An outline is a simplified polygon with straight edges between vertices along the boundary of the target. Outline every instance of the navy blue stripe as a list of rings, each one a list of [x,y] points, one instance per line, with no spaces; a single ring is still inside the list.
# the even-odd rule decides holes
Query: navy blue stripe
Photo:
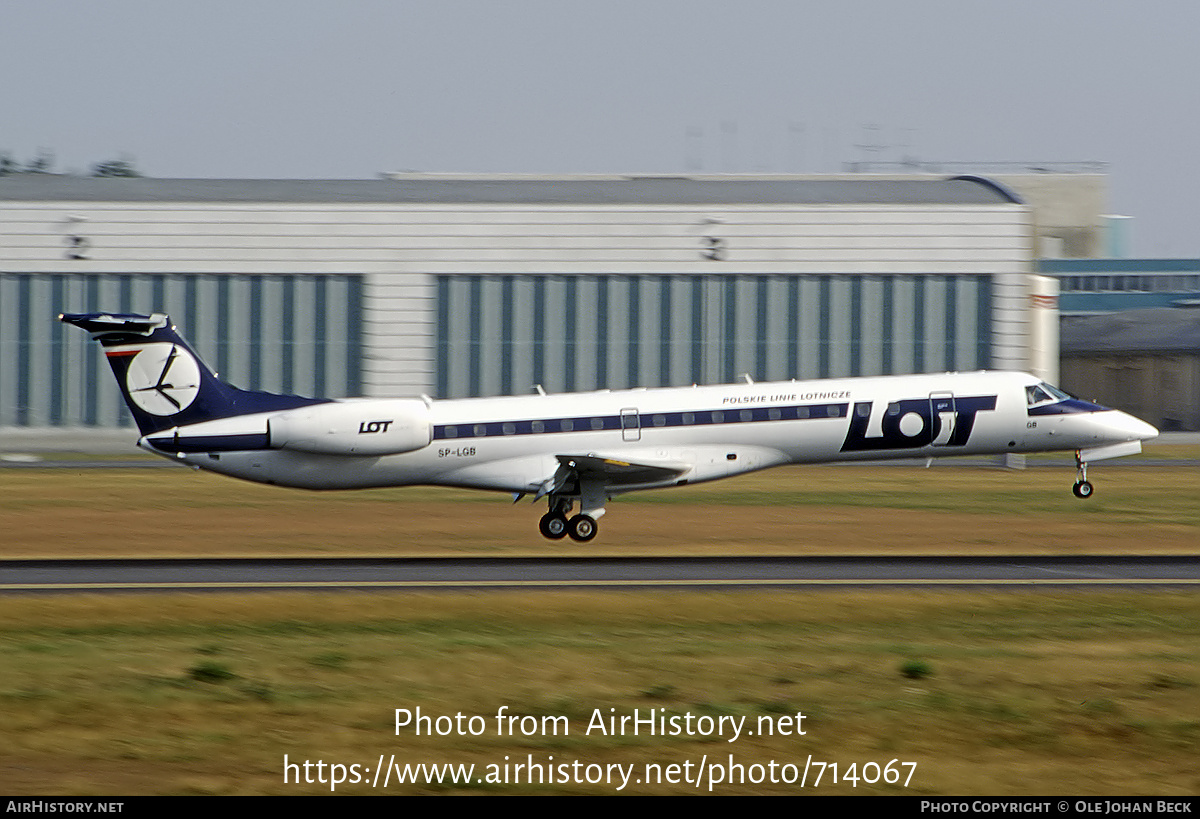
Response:
[[[481,379],[481,360],[483,348],[482,331],[482,298],[483,276],[471,276],[468,281],[468,322],[467,339],[468,359],[467,363],[468,375],[468,396],[478,396],[482,394]]]
[[[199,275],[193,274],[185,276],[184,283],[184,326],[194,342],[199,346],[199,339],[194,335],[200,331],[198,324],[198,312],[199,308],[198,295],[198,290],[200,279]],[[290,316],[285,314],[285,327],[290,325]],[[89,307],[89,309],[100,309],[97,307]]]
[[[627,363],[627,379],[626,386],[633,387],[640,385],[640,359],[641,351],[640,347],[641,319],[640,311],[641,305],[641,278],[637,275],[629,277],[628,298],[628,317],[627,340],[628,344]]]
[[[807,405],[786,405],[687,412],[639,413],[639,423],[642,430],[782,421],[813,420],[847,417],[849,404],[845,403]],[[621,429],[621,415],[606,415],[482,422],[453,425],[435,425],[433,436],[434,440],[614,430]]]
[[[725,314],[725,327],[724,338],[720,340],[723,348],[723,368],[721,381],[728,383],[737,380],[735,373],[736,366],[735,357],[737,346],[737,325],[736,321],[737,307],[737,277],[731,275],[725,279],[725,295],[723,307]]]
[[[249,311],[248,370],[248,389],[259,390],[263,388],[262,379],[262,327],[260,319],[262,315],[262,295],[263,277],[253,277],[248,280],[249,292]]]
[[[791,275],[787,280],[788,305],[787,320],[787,372],[794,377],[799,377],[799,297],[800,277]]]
[[[500,276],[501,305],[500,332],[500,392],[504,395],[511,395],[513,391],[513,362],[514,322],[513,317],[514,279],[512,275]]]
[[[881,368],[881,374],[886,375],[894,374],[894,366],[894,277],[884,276],[882,280],[882,300],[881,353],[882,357]]]
[[[976,330],[977,334],[976,345],[976,366],[980,368],[990,367],[993,363],[991,359],[992,339],[992,301],[994,282],[993,277],[985,276],[978,280],[977,294],[976,298],[977,310]]]
[[[217,350],[217,364],[215,368],[218,373],[229,373],[229,281],[226,276],[216,276],[217,294],[216,337],[215,341]]]
[[[107,278],[115,281],[117,286],[119,310],[124,313],[133,312],[134,308],[133,299],[133,277],[126,274],[115,274]],[[117,421],[119,427],[127,427],[131,425],[132,417],[131,413],[118,412]]]
[[[32,292],[33,276],[23,275],[17,278],[17,319],[16,396],[15,417],[17,426],[27,426],[29,422],[29,409],[32,375],[31,356],[32,340],[31,336],[32,314]]]
[[[923,276],[917,276],[914,281],[913,302],[913,321],[914,331],[913,354],[913,372],[919,373],[925,371],[925,346],[926,331],[925,322],[925,280]]]
[[[129,275],[121,275],[117,277],[118,289],[118,300],[121,312],[125,313],[132,312],[134,308],[132,296],[133,290],[133,277]]]
[[[346,382],[347,394],[351,396],[363,395],[363,276],[347,276],[346,339],[347,344],[346,361]]]
[[[449,397],[449,349],[449,291],[451,279],[445,276],[438,276],[436,280],[436,322],[435,335],[436,353],[435,394],[441,398]]]
[[[668,276],[659,278],[660,294],[659,339],[659,362],[658,385],[665,386],[672,384],[671,361],[671,347],[672,341],[671,318],[671,300],[672,278]]]
[[[83,422],[87,425],[96,425],[98,421],[98,403],[99,397],[97,383],[98,360],[96,356],[89,355],[85,358],[84,367],[84,395]],[[99,276],[90,276],[86,278],[85,289],[85,312],[95,312],[99,310]]]
[[[862,375],[862,328],[863,324],[862,309],[862,276],[856,275],[850,278],[850,337],[849,341],[850,367],[850,375],[856,377]]]
[[[314,330],[315,339],[313,368],[314,376],[314,395],[324,396],[328,391],[326,386],[328,378],[327,300],[326,294],[327,280],[323,275],[315,277],[314,299],[315,303]]]
[[[602,387],[607,385],[609,376],[609,292],[610,276],[600,276],[596,278],[597,286],[596,312],[597,320],[597,332],[596,387]]]
[[[58,425],[62,423],[66,414],[63,385],[64,350],[66,325],[56,321],[50,340],[50,393],[49,424]],[[66,277],[60,274],[50,275],[51,303],[61,312],[66,312]]]
[[[828,275],[821,275],[818,280],[818,370],[820,378],[830,378],[830,317],[832,312],[831,293],[832,277]]]
[[[957,370],[956,363],[957,309],[957,292],[958,276],[946,276],[945,313],[945,370],[952,371]]]
[[[545,366],[544,353],[545,347],[546,279],[541,276],[533,280],[533,321],[532,344],[533,365],[532,372],[534,384],[545,385]]]
[[[157,312],[170,313],[170,309],[166,303],[166,295],[165,297],[167,275],[157,275],[152,278],[151,292],[152,306],[151,312]]]
[[[703,317],[703,290],[708,277],[698,276],[692,279],[692,295],[691,302],[692,306],[691,341],[691,383],[696,384],[702,383],[703,377],[704,343],[705,343]]]
[[[577,318],[578,308],[578,283],[576,277],[570,276],[564,279],[564,337],[563,363],[564,369],[564,391],[573,392],[577,391],[578,322]]]
[[[229,279],[224,276],[219,276],[216,281],[217,287],[216,326],[217,337],[216,342],[216,373],[224,374],[230,371],[229,335],[230,331],[230,310]]]
[[[768,290],[769,278],[761,275],[756,281],[756,299],[757,327],[755,339],[755,358],[753,378],[757,380],[767,380],[768,338]]]
[[[283,319],[281,346],[281,383],[282,393],[293,393],[295,353],[295,329],[296,325],[295,306],[295,297],[296,277],[288,277],[284,278],[283,285],[282,311]]]

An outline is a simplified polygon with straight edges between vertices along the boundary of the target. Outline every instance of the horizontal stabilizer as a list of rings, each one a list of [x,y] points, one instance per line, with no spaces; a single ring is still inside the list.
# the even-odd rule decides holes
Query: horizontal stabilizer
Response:
[[[109,334],[138,335],[148,336],[156,330],[167,326],[169,319],[166,314],[156,313],[149,316],[134,314],[89,313],[91,314],[59,314],[60,321],[79,327],[95,336],[100,336]]]

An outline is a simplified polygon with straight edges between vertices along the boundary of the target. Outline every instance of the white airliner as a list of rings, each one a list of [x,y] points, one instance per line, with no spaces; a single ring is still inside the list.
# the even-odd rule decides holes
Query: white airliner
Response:
[[[1078,471],[1073,493],[1083,499],[1093,494],[1086,473],[1087,462],[1141,452],[1141,442],[1159,434],[1154,427],[1123,412],[1076,399],[1033,376],[1017,372],[977,372],[735,384],[435,401],[428,397],[388,399],[319,399],[241,390],[220,381],[177,333],[166,314],[62,314],[59,319],[88,331],[100,342],[141,432],[140,447],[191,466],[257,482],[312,489],[340,489],[424,484],[505,491],[549,501],[539,529],[549,539],[592,540],[608,499],[619,493],[708,481],[785,464],[1075,450]]]

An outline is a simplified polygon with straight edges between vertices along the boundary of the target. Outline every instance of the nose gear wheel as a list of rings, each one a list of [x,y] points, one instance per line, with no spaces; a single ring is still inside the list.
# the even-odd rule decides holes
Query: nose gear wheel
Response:
[[[1073,493],[1077,498],[1084,499],[1091,497],[1094,490],[1092,485],[1087,479],[1087,464],[1082,459],[1080,450],[1076,450],[1075,455],[1077,470],[1077,480],[1073,487]]]

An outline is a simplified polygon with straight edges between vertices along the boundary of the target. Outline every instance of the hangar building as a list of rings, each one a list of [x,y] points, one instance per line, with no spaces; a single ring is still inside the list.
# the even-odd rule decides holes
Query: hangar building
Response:
[[[477,176],[402,174],[371,181],[106,179],[24,174],[0,178],[0,427],[113,427],[131,423],[100,357],[79,332],[54,320],[58,312],[167,312],[222,377],[243,388],[333,396],[426,394],[440,398],[514,393],[726,382],[741,379],[815,378],[987,368],[1035,370],[1053,378],[1054,342],[1045,361],[1035,358],[1039,331],[1031,208],[1002,186],[978,177],[900,176]]]

